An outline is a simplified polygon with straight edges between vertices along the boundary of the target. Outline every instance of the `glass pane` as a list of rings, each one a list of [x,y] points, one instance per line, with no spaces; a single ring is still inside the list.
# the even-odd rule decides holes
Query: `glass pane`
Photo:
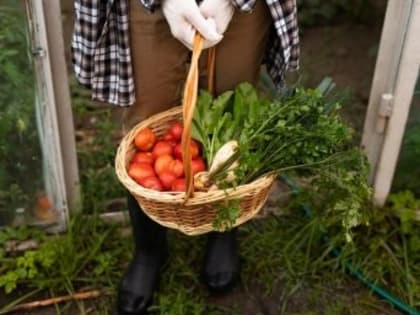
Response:
[[[420,77],[418,77],[415,91],[412,102],[407,125],[399,158],[393,183],[393,191],[406,190],[410,190],[420,197]]]
[[[0,227],[13,224],[32,223],[40,224],[51,223],[55,221],[55,211],[44,189],[43,172],[43,163],[37,125],[37,121],[41,115],[37,115],[33,65],[31,61],[24,1],[2,0],[0,4],[0,72],[1,76],[0,87]]]

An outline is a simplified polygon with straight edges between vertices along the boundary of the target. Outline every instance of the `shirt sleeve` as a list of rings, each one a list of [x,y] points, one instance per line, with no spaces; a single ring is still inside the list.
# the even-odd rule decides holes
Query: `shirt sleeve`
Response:
[[[161,1],[159,0],[139,0],[140,4],[141,4],[150,12],[152,12],[156,9],[155,8],[160,6]]]
[[[231,0],[234,6],[241,11],[246,12],[250,12],[253,10],[256,0]]]

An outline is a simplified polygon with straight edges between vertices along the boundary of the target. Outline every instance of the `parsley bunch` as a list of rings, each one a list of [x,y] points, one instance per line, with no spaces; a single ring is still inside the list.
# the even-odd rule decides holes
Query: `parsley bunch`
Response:
[[[370,190],[367,184],[367,163],[362,152],[352,145],[352,130],[341,118],[338,113],[340,106],[338,102],[331,101],[323,95],[322,89],[310,89],[298,88],[291,92],[285,93],[277,100],[269,100],[259,97],[255,89],[249,83],[242,83],[233,91],[229,91],[214,99],[206,91],[200,94],[193,122],[193,137],[202,143],[205,156],[210,166],[217,151],[222,145],[231,140],[238,141],[239,166],[235,170],[236,179],[233,185],[239,185],[249,183],[264,175],[275,173],[305,178],[315,195],[323,194],[324,198],[310,198],[324,200],[327,213],[336,212],[349,237],[351,228],[364,221],[360,209],[370,195]],[[230,187],[223,180],[223,175],[217,183],[219,187]]]

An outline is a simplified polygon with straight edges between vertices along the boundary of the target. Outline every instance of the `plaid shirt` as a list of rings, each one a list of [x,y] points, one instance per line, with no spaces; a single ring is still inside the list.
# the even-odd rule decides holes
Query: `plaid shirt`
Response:
[[[80,83],[92,90],[92,98],[121,106],[127,106],[133,104],[135,99],[134,83],[129,42],[128,0],[75,0],[75,25],[71,45],[73,62],[75,74]],[[276,35],[267,48],[266,57],[267,68],[275,84],[281,87],[286,71],[298,68],[299,46],[296,0],[266,0],[273,19]],[[257,0],[231,0],[238,9],[245,12],[251,12]],[[159,0],[139,0],[148,10],[153,11],[159,4]]]

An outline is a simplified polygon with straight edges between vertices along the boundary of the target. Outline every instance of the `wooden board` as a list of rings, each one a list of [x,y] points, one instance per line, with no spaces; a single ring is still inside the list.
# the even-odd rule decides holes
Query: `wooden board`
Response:
[[[407,1],[389,0],[381,40],[371,92],[368,109],[365,121],[362,143],[372,167],[370,179],[374,186],[375,192],[374,198],[376,203],[380,205],[384,203],[389,192],[394,172],[413,92],[411,87],[415,85],[418,69],[418,65],[413,58],[414,54],[420,55],[416,48],[415,32],[419,33],[418,22],[420,16],[418,10],[419,0]]]
[[[66,196],[69,210],[80,208],[80,187],[74,126],[69,87],[68,72],[67,72],[65,47],[61,15],[60,1],[48,1],[48,5],[44,5],[44,10],[47,33],[48,47],[49,51],[55,100],[54,104],[56,109],[62,154]],[[70,41],[65,45],[70,46]]]

